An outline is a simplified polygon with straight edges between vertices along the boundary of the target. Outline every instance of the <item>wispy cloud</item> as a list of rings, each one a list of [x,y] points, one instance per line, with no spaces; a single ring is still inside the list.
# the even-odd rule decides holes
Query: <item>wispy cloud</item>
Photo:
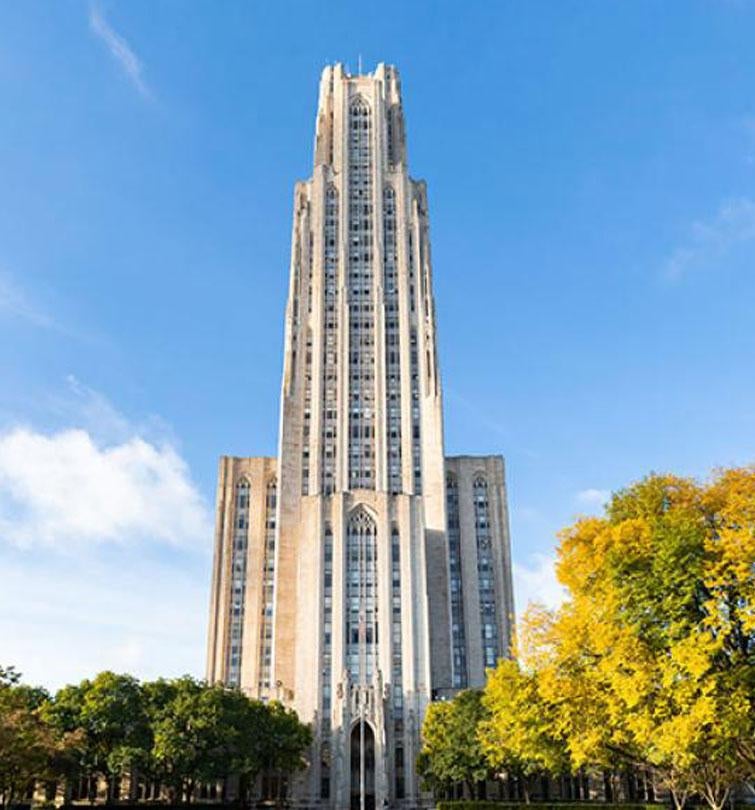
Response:
[[[477,403],[462,394],[450,386],[445,386],[444,392],[447,399],[454,400],[464,408],[473,418],[475,422],[482,425],[491,431],[508,440],[511,438],[511,429],[504,424],[501,420],[491,417],[488,412]]]
[[[576,495],[576,499],[578,503],[584,506],[594,508],[603,507],[608,501],[611,495],[610,491],[603,489],[589,488],[579,491]]]
[[[29,299],[27,295],[13,280],[9,274],[0,271],[0,314],[24,320],[38,327],[49,328],[54,326],[53,320]]]
[[[721,259],[738,245],[755,240],[755,201],[745,197],[730,199],[722,204],[714,217],[706,221],[701,220],[693,223],[688,242],[675,250],[663,265],[663,276],[669,280],[675,281],[680,279],[693,268],[706,266]]]
[[[566,591],[556,578],[555,569],[555,555],[537,554],[532,555],[530,564],[513,563],[513,577],[517,615],[521,616],[531,603],[537,603],[551,609],[557,608],[564,600],[566,596]]]
[[[91,30],[107,47],[111,55],[119,65],[129,80],[144,97],[151,98],[152,93],[144,78],[143,64],[126,40],[116,32],[105,18],[103,12],[97,4],[93,3],[90,7],[89,21]]]
[[[0,590],[0,631],[3,661],[16,665],[28,683],[39,683],[53,689],[89,677],[102,670],[128,671],[142,678],[170,677],[188,673],[201,676],[204,657],[210,554],[187,561],[186,555],[165,560],[143,554],[141,549],[92,549],[89,554],[72,559],[59,554],[11,549],[0,546],[0,563],[3,573],[3,586]]]

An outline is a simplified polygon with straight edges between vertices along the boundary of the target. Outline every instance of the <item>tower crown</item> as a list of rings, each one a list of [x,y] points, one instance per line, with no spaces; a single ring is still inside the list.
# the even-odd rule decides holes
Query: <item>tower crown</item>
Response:
[[[337,157],[335,147],[339,140],[345,138],[347,125],[343,107],[359,96],[369,106],[376,120],[384,124],[385,132],[379,127],[377,147],[385,152],[385,157],[391,165],[406,162],[406,155],[400,79],[398,71],[394,66],[380,63],[372,73],[349,74],[342,63],[326,66],[321,75],[315,142],[315,165],[333,165]]]

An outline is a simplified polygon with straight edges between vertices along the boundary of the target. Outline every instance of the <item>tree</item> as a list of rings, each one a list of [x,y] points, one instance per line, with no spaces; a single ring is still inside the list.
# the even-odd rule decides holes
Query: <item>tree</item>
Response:
[[[170,786],[176,800],[190,802],[197,782],[210,782],[225,776],[228,765],[226,754],[235,728],[224,722],[226,718],[223,709],[223,687],[208,687],[204,682],[186,676],[172,681],[158,681],[145,687],[148,697],[148,704],[154,740],[151,756],[153,767],[161,778]]]
[[[755,468],[720,472],[708,486],[669,475],[654,475],[614,495],[604,518],[585,518],[561,534],[557,574],[570,593],[565,606],[543,626],[540,639],[544,662],[539,673],[539,693],[556,708],[555,727],[566,738],[574,764],[595,763],[611,768],[621,764],[650,765],[680,803],[690,790],[702,794],[714,810],[723,806],[731,786],[752,772],[755,734],[755,607],[753,582],[755,566]]]
[[[428,707],[422,729],[423,744],[418,758],[417,771],[432,790],[447,789],[458,783],[465,783],[471,796],[475,796],[475,786],[489,776],[489,769],[478,734],[478,726],[487,717],[482,701],[482,693],[478,690],[466,690],[456,695],[453,700],[435,702]]]
[[[150,744],[150,732],[140,684],[133,676],[102,672],[92,680],[85,680],[75,686],[67,686],[58,691],[53,700],[43,707],[44,716],[62,735],[79,732],[78,753],[78,767],[84,773],[101,775],[107,783],[109,801],[116,798],[116,778],[147,760]]]
[[[570,764],[565,742],[557,735],[553,707],[542,698],[538,688],[538,676],[536,671],[524,671],[515,660],[501,659],[495,669],[490,672],[482,697],[482,703],[487,715],[478,728],[480,744],[490,768],[498,775],[505,774],[520,777],[525,800],[529,804],[528,778],[543,772],[558,774],[570,772]]]
[[[43,690],[17,684],[20,676],[14,671],[3,670],[0,676],[0,771],[0,796],[3,808],[11,806],[37,778],[44,778],[50,774],[53,760],[57,750],[55,737],[52,730],[40,717],[39,708],[46,696]]]
[[[301,723],[296,712],[283,706],[280,702],[275,701],[267,705],[268,713],[262,757],[265,767],[272,772],[277,771],[287,775],[303,769],[308,765],[304,755],[312,741],[312,732],[310,727]]]
[[[287,774],[305,766],[304,753],[312,739],[311,730],[300,722],[296,713],[277,703],[266,704],[250,699],[239,690],[217,685],[210,685],[187,676],[171,681],[157,681],[144,686],[154,739],[149,765],[155,775],[171,786],[177,799],[190,802],[196,785],[224,779],[231,775],[239,777],[242,797],[246,799],[260,772],[267,770],[280,774]]]
[[[311,727],[301,723],[296,712],[275,701],[267,704],[260,704],[264,710],[262,721],[262,731],[256,735],[257,743],[253,748],[253,753],[251,757],[246,753],[242,754],[241,764],[237,766],[236,772],[242,775],[242,784],[251,787],[260,772],[267,774],[271,779],[272,784],[277,784],[277,794],[275,798],[281,799],[284,782],[283,778],[307,767],[306,753],[313,740]],[[254,767],[243,764],[250,761]],[[252,741],[245,737],[247,745]]]
[[[54,779],[69,772],[72,761],[72,754],[79,742],[79,734],[58,733],[56,729],[46,721],[44,711],[49,701],[49,695],[44,689],[20,684],[20,674],[12,667],[0,669],[0,804],[4,807],[10,806],[30,788],[37,780]]]

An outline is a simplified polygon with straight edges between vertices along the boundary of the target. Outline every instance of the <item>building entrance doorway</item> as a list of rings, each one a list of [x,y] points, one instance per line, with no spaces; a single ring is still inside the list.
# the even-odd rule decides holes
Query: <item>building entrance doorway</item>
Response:
[[[364,790],[364,810],[375,810],[375,737],[370,724],[365,721],[359,721],[354,727],[351,734],[350,755],[350,804],[351,810],[361,810],[362,806],[361,802],[362,790]]]

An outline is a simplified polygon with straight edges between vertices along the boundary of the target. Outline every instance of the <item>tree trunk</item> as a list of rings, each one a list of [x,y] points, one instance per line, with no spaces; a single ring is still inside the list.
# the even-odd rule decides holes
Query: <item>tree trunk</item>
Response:
[[[687,796],[687,792],[675,788],[669,787],[669,791],[671,795],[675,810],[683,810],[685,805]]]
[[[725,805],[730,792],[730,787],[723,788],[720,784],[714,783],[706,783],[703,795],[711,810],[721,810]]]
[[[620,802],[621,784],[621,779],[619,774],[612,772],[611,776],[613,796],[613,801],[616,805]]]

